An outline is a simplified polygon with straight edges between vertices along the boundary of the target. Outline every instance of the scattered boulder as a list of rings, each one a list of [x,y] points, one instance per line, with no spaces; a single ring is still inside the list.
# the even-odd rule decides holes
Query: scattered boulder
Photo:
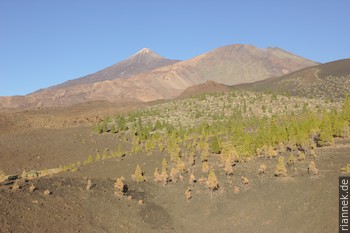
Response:
[[[45,194],[47,196],[52,194],[52,192],[48,189],[47,188],[44,192],[44,196]]]

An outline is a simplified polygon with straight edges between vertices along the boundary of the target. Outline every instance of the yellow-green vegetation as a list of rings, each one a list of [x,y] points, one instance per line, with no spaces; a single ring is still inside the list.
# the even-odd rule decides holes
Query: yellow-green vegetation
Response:
[[[350,163],[348,164],[342,168],[340,170],[345,173],[350,174]]]
[[[106,117],[92,128],[97,133],[112,132],[117,138],[115,151],[105,148],[102,154],[91,155],[82,163],[75,162],[61,167],[59,171],[76,171],[82,166],[104,159],[117,158],[135,153],[151,154],[160,152],[164,158],[170,159],[172,168],[170,172],[177,181],[185,170],[187,165],[192,166],[198,161],[203,161],[202,166],[205,175],[209,172],[208,160],[211,153],[220,154],[226,174],[232,174],[232,164],[236,162],[247,161],[256,156],[271,158],[281,154],[285,155],[287,146],[307,151],[313,157],[317,156],[312,149],[316,146],[332,145],[335,137],[350,137],[349,125],[350,121],[350,98],[346,97],[342,102],[320,100],[244,91],[233,91],[219,94],[204,94],[186,99],[178,100],[152,106],[144,109]],[[166,168],[162,165],[162,169],[159,175],[165,177],[169,176]],[[304,152],[299,152],[297,160],[305,160]],[[143,179],[139,177],[140,182],[145,181],[142,174]],[[265,106],[263,111],[261,106]]]
[[[317,158],[317,154],[316,153],[312,148],[309,153],[312,158]]]
[[[242,91],[233,91],[228,93],[212,94],[204,94],[189,98],[152,106],[145,109],[107,117],[93,127],[96,133],[110,132],[116,135],[117,139],[116,149],[110,151],[106,148],[102,154],[90,155],[82,165],[86,165],[100,160],[119,157],[129,154],[140,153],[151,155],[160,152],[163,156],[162,171],[157,170],[157,174],[167,180],[168,174],[168,166],[166,158],[170,159],[172,168],[169,175],[172,181],[179,180],[187,165],[193,166],[197,160],[202,161],[202,170],[206,175],[209,171],[208,161],[210,153],[220,154],[226,174],[233,174],[232,165],[236,162],[247,161],[256,156],[271,158],[281,155],[285,155],[287,147],[306,151],[311,157],[317,156],[312,149],[316,146],[332,145],[335,137],[348,137],[350,133],[349,127],[350,119],[350,98],[346,97],[343,102],[327,101],[320,99],[311,99]],[[63,170],[76,171],[82,164],[75,163],[64,166]],[[305,160],[305,152],[299,152],[297,160]],[[276,174],[284,176],[286,172],[281,168]],[[135,182],[145,181],[143,175],[138,176],[140,181],[136,181],[136,170],[135,173]],[[288,158],[288,164],[292,164],[295,158]]]
[[[300,151],[298,153],[298,161],[304,161],[305,159],[305,153]]]
[[[170,160],[176,163],[181,154],[190,154],[189,163],[194,164],[194,147],[199,152],[202,161],[206,161],[210,152],[215,153],[223,153],[228,147],[236,149],[237,155],[237,161],[246,160],[253,156],[275,157],[280,153],[284,153],[286,145],[304,145],[313,148],[315,143],[319,146],[329,145],[333,143],[333,137],[344,137],[349,135],[350,107],[349,97],[345,99],[342,108],[339,102],[328,102],[320,100],[280,96],[243,91],[239,93],[209,94],[150,107],[146,109],[106,118],[99,125],[102,132],[110,132],[113,125],[116,133],[132,139],[131,152],[135,153],[142,152],[152,154],[156,145],[160,146],[159,151],[170,155]],[[262,102],[272,110],[265,113],[260,111],[258,106],[262,106]],[[97,154],[96,161],[100,158]],[[195,115],[201,116],[195,119]]]
[[[290,153],[290,155],[287,162],[287,165],[292,166],[293,166],[296,160],[296,159],[293,153]]]
[[[0,171],[0,182],[2,182],[6,180],[7,178],[7,177],[3,171],[1,169]]]
[[[84,163],[84,165],[91,164],[93,163],[93,159],[92,155],[89,155],[87,159]]]
[[[281,156],[278,158],[278,162],[274,173],[276,177],[277,176],[283,176],[283,177],[287,176],[287,170],[284,163],[284,157]]]
[[[135,170],[135,172],[132,176],[132,180],[138,183],[146,181],[145,176],[144,178],[144,174],[140,166],[139,165],[138,163]]]
[[[211,193],[211,197],[212,197],[213,191],[218,190],[220,186],[215,173],[213,169],[211,169],[209,173],[207,183],[206,181],[206,186],[210,189]]]
[[[210,168],[209,167],[208,162],[203,162],[202,165],[202,170],[201,168],[202,172],[202,173],[207,174],[208,173]]]
[[[168,168],[168,163],[165,157],[164,157],[162,161],[162,172],[167,172]]]
[[[207,161],[207,160],[209,153],[209,144],[206,142],[204,145],[204,147],[201,154],[201,161],[203,162]]]

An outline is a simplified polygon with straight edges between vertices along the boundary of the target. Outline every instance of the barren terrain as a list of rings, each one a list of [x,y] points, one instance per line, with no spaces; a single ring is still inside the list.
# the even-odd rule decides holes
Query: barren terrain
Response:
[[[240,108],[244,117],[264,116],[268,117],[285,112],[293,112],[298,115],[307,109],[317,113],[319,108],[340,109],[343,102],[332,102],[249,92],[226,92],[221,94],[199,95],[192,98],[157,104],[125,106],[114,105],[106,102],[65,108],[2,112],[0,116],[0,126],[2,130],[0,136],[0,169],[7,175],[21,175],[24,169],[28,174],[37,171],[46,172],[52,168],[60,168],[61,172],[39,178],[7,181],[0,184],[0,232],[215,232],[336,232],[338,228],[338,177],[344,173],[339,170],[350,162],[350,140],[345,137],[336,139],[331,146],[317,147],[313,150],[316,155],[310,153],[310,148],[291,145],[288,152],[274,148],[272,155],[236,158],[232,166],[232,174],[227,174],[224,152],[218,154],[210,151],[205,159],[205,137],[200,137],[194,146],[196,131],[176,141],[182,152],[174,161],[170,135],[157,139],[155,135],[136,145],[138,135],[133,135],[133,124],[125,131],[112,132],[114,118],[103,119],[105,115],[125,114],[129,117],[139,116],[143,125],[161,122],[165,124],[195,127],[206,121],[214,123],[235,114]],[[178,169],[181,160],[185,166],[177,180],[173,177],[165,182],[155,182],[154,168],[162,168],[164,157],[169,164],[167,175],[172,167]],[[216,175],[219,187],[212,191],[208,188],[208,173],[203,171],[203,163],[207,163]],[[141,167],[147,182],[136,183],[132,180],[137,164]],[[124,184],[129,188],[116,196],[115,178],[125,176]],[[280,157],[285,158],[286,176],[276,176],[276,169]],[[318,168],[318,175],[309,174],[308,169],[312,160]],[[95,124],[106,124],[108,132],[96,133]],[[189,159],[193,150],[195,163],[191,165]],[[197,182],[189,182],[191,174],[195,176]],[[209,133],[207,141],[212,142],[214,136]],[[262,164],[266,165],[264,172],[259,174]],[[225,136],[218,136],[224,146]],[[298,159],[303,151],[306,159]],[[190,199],[184,192],[190,189]],[[151,144],[152,140],[157,143],[154,149]],[[92,185],[87,191],[88,179]],[[290,162],[291,155],[297,159]],[[43,193],[49,189],[49,196]],[[165,149],[160,148],[163,142]],[[89,155],[93,158],[90,164]],[[30,191],[31,185],[36,188]]]

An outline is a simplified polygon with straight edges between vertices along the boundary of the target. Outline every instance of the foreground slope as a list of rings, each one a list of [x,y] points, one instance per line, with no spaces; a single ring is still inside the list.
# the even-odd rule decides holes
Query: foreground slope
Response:
[[[316,112],[319,105],[328,109],[338,109],[341,103],[296,97],[275,96],[271,94],[235,91],[218,95],[214,94],[167,102],[135,112],[126,113],[125,118],[109,117],[109,121],[121,129],[98,134],[92,132],[90,127],[83,126],[63,129],[24,129],[20,126],[10,133],[0,132],[0,155],[3,159],[0,168],[7,174],[21,174],[23,169],[32,175],[31,169],[43,171],[60,165],[65,170],[51,176],[0,183],[0,205],[2,209],[0,216],[0,232],[207,232],[248,232],[336,232],[338,228],[338,177],[345,174],[339,170],[350,160],[349,148],[350,142],[347,138],[337,139],[332,147],[316,147],[312,149],[306,145],[282,144],[271,148],[272,154],[263,153],[253,159],[223,160],[227,156],[236,156],[235,151],[226,144],[241,136],[238,146],[244,143],[247,135],[256,135],[251,125],[264,126],[252,122],[241,132],[240,121],[254,115],[266,120],[283,112],[294,112],[296,116],[304,111],[303,107],[306,103],[309,109]],[[215,172],[220,187],[211,193],[206,182],[209,178],[208,172],[203,170],[204,164],[208,164]],[[164,168],[164,157],[168,162],[164,172],[170,176],[167,183],[154,181],[156,168]],[[137,183],[131,180],[137,165],[141,167],[148,182]],[[275,170],[279,165],[277,157],[284,158],[287,176],[276,176]],[[221,147],[225,147],[219,155],[211,151],[213,138],[219,138]],[[125,177],[123,183],[128,187],[119,195],[115,183],[117,177]],[[310,162],[315,162],[319,171],[317,175],[310,174],[308,169]],[[221,128],[220,124],[232,116],[231,127]],[[171,174],[174,169],[181,169],[179,179],[175,181],[176,176]],[[193,194],[188,201],[184,194],[189,188]],[[10,114],[3,118],[5,124],[14,117]],[[267,167],[263,173],[257,172],[263,164]],[[346,108],[350,122],[350,102]],[[262,139],[275,139],[267,133]],[[232,169],[232,173],[226,173],[228,163]],[[212,122],[213,132],[205,122]],[[151,131],[138,131],[145,126]],[[191,175],[195,176],[197,182],[191,182]],[[242,182],[242,177],[249,179],[248,183]],[[87,189],[88,179],[93,184]],[[244,117],[239,117],[236,113],[242,113]],[[182,125],[184,131],[176,129]],[[49,196],[43,193],[49,189]],[[22,111],[23,116],[29,111]],[[207,157],[202,156],[207,150]],[[264,104],[267,110],[261,109]]]
[[[316,98],[329,98],[334,99],[343,98],[345,95],[350,93],[350,59],[344,59],[319,65],[306,68],[278,78],[272,78],[249,84],[238,85],[237,87],[251,90],[268,91],[283,93],[288,93],[294,95],[298,95]]]

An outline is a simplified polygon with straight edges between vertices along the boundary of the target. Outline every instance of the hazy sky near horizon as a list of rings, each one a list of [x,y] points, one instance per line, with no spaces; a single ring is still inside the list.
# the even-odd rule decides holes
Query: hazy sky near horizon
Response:
[[[198,0],[187,1],[141,0],[118,1],[109,0],[62,0],[58,1],[36,0],[0,0],[0,96],[13,95],[22,95],[92,73],[125,59],[145,47],[149,48],[164,57],[185,60],[221,46],[238,43],[251,44],[260,48],[271,47],[278,47],[306,58],[320,62],[326,62],[350,57],[350,42],[349,17],[350,1],[346,0],[263,0],[225,0],[208,1]]]

